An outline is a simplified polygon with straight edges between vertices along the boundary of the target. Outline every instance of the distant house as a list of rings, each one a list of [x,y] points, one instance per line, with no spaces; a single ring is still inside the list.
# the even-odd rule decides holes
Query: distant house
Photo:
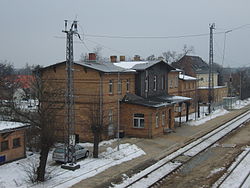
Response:
[[[172,63],[172,66],[176,68],[180,69],[184,71],[184,74],[194,77],[198,79],[198,87],[201,86],[208,86],[209,80],[208,81],[209,75],[209,65],[201,58],[197,56],[192,56],[184,55],[179,61],[175,62]],[[214,86],[217,86],[218,84],[218,73],[215,71],[213,71],[213,76]]]
[[[9,100],[13,98],[17,100],[20,100],[25,99],[29,96],[26,95],[30,95],[32,86],[32,82],[34,81],[34,77],[31,75],[10,75],[3,79],[1,83],[0,84],[0,92],[1,92],[0,96],[0,100]],[[10,85],[11,85],[11,87],[7,86]]]
[[[17,122],[1,121],[0,122],[0,164],[2,164],[8,162],[26,157],[26,153],[25,134],[25,130],[28,126],[28,125],[21,123]]]
[[[197,56],[192,56],[184,55],[179,61],[175,62],[172,63],[172,66],[179,69],[182,69],[184,73],[185,74],[189,76],[195,77],[197,80],[198,97],[197,98],[199,103],[208,103],[209,85],[209,65],[199,57]],[[213,71],[212,72],[211,83],[210,87],[211,87],[213,91],[211,92],[212,98],[212,100],[214,104],[218,104],[222,103],[223,99],[223,97],[226,97],[228,93],[228,89],[227,86],[218,86],[218,78],[219,74],[215,70]]]

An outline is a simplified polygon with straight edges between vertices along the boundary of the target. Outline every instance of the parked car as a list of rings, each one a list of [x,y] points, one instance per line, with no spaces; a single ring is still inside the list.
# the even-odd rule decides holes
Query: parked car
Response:
[[[66,152],[67,154],[67,148],[64,145],[56,147],[54,151],[53,152],[52,159],[57,162],[60,162],[65,163],[69,162],[67,156],[65,157]],[[76,160],[80,159],[81,158],[87,158],[89,155],[89,150],[78,144],[76,144],[75,147],[75,152]]]

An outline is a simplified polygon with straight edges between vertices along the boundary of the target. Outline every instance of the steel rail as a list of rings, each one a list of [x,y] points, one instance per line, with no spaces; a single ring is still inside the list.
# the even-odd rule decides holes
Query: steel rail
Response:
[[[165,161],[161,164],[154,168],[148,172],[143,173],[143,170],[142,173],[144,175],[139,176],[138,178],[124,186],[120,185],[122,186],[117,185],[117,187],[128,187],[132,187],[137,184],[144,179],[145,179],[153,173],[162,168],[165,166],[173,164],[173,160],[187,152],[201,144],[208,140],[213,136],[221,132],[225,129],[226,129],[235,123],[239,122],[243,119],[242,118],[246,117],[250,114],[250,110],[247,111],[236,118],[211,131],[192,142],[172,153],[166,157],[159,161],[159,162],[165,159]],[[208,148],[214,143],[221,139],[228,134],[236,129],[241,125],[250,119],[248,117],[248,119],[241,123],[224,135],[208,146],[196,154],[192,156],[191,155],[188,161],[201,152]],[[160,178],[155,182],[148,186],[152,186],[155,184],[159,181],[160,181],[168,175],[179,168],[185,163],[180,164],[178,167],[164,175],[164,177]],[[179,153],[177,154],[174,153]]]

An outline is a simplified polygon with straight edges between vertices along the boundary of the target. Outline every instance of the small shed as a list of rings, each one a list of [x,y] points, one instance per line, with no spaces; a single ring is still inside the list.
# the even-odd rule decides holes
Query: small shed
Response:
[[[29,126],[26,124],[20,123],[20,122],[0,121],[0,164],[1,164],[19,159],[27,157],[26,156],[26,152],[25,133],[25,129]]]

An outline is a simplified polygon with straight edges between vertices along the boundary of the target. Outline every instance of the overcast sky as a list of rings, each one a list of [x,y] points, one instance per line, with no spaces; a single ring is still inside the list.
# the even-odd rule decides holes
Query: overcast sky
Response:
[[[226,35],[226,45],[224,67],[230,66],[232,67],[250,65],[250,0],[130,0],[42,0],[38,1],[32,0],[0,0],[0,23],[1,27],[0,42],[0,60],[7,60],[13,63],[15,67],[23,67],[26,63],[33,64],[39,64],[44,66],[56,63],[65,60],[65,38],[65,34],[61,32],[64,27],[64,20],[68,19],[72,20],[76,18],[79,22],[79,33],[87,36],[83,38],[85,45],[79,42],[74,44],[74,52],[75,60],[79,59],[81,53],[86,53],[90,52],[99,44],[103,46],[102,55],[108,57],[111,55],[124,55],[127,57],[132,57],[137,54],[144,58],[152,54],[159,56],[162,52],[170,50],[181,52],[184,45],[193,46],[195,50],[194,55],[200,56],[206,61],[208,60],[209,36],[185,38],[165,39],[115,39],[91,37],[87,35],[134,36],[174,36],[191,35],[209,33],[209,23],[216,23],[216,30],[213,32],[221,32],[241,26],[244,26],[239,29],[234,30]],[[214,61],[220,64],[222,63],[224,35],[223,33],[214,35]],[[76,37],[74,41],[79,41]]]

